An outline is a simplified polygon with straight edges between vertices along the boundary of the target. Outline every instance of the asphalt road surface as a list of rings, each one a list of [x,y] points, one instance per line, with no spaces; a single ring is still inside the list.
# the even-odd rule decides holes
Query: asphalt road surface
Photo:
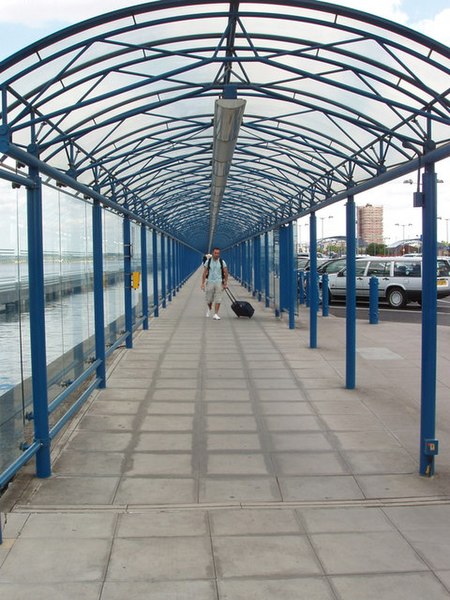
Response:
[[[421,307],[414,302],[409,304],[403,309],[392,309],[386,304],[380,303],[379,308],[379,321],[388,321],[399,322],[416,323],[420,324],[422,316],[421,311]],[[438,325],[450,326],[450,297],[442,299],[437,299],[438,309],[437,321]],[[369,302],[357,301],[357,319],[369,320]],[[345,317],[345,302],[341,301],[335,301],[330,305],[329,312],[338,317]]]

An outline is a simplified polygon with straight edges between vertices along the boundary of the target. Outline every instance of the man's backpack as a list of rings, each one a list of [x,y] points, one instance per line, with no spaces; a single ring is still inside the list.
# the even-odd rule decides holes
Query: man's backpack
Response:
[[[224,273],[223,259],[219,257],[220,267],[221,265],[222,283],[223,283],[225,278]],[[210,270],[210,266],[212,258],[209,258],[205,266],[207,269],[206,279],[208,278]]]

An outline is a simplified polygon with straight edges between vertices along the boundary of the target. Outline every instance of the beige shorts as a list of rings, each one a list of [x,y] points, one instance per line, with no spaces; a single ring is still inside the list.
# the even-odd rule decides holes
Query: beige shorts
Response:
[[[207,282],[205,290],[206,304],[220,304],[222,300],[223,291],[223,287],[221,282],[217,282],[213,283]]]

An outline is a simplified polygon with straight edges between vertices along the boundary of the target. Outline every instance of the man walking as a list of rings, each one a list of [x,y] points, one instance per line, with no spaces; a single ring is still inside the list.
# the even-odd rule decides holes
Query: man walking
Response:
[[[215,312],[213,318],[220,321],[219,311],[223,290],[227,288],[228,272],[227,266],[224,260],[220,258],[220,249],[214,247],[212,257],[205,262],[202,276],[201,289],[205,291],[205,281],[206,283],[206,300],[208,307],[206,317],[210,317],[213,304]]]

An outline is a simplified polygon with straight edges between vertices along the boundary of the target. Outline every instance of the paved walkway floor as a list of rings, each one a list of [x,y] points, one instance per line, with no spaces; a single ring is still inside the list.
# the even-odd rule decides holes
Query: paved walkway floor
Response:
[[[439,327],[438,419],[441,450],[434,479],[424,479],[417,474],[420,381],[420,327],[412,324],[358,322],[358,389],[351,391],[344,389],[344,319],[319,317],[319,349],[308,349],[307,311],[302,308],[297,329],[292,331],[257,301],[254,319],[236,319],[225,301],[221,321],[206,319],[198,277],[193,277],[147,330],[136,335],[133,349],[122,353],[110,371],[107,389],[95,393],[54,447],[54,475],[48,480],[19,476],[3,497],[4,542],[0,549],[0,597],[10,600],[142,600],[398,600],[438,600],[450,597],[450,327]],[[235,283],[231,284],[238,297],[249,295]]]

